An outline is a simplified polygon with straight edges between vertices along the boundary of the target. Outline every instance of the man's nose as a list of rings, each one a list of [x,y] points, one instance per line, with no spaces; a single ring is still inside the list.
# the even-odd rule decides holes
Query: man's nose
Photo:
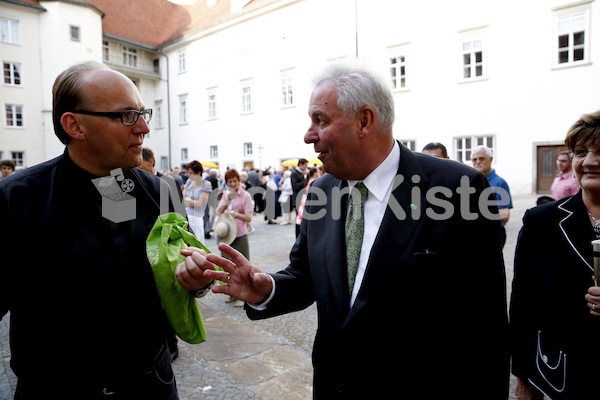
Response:
[[[306,144],[314,143],[318,140],[318,136],[313,126],[314,125],[311,125],[304,135],[304,140]]]

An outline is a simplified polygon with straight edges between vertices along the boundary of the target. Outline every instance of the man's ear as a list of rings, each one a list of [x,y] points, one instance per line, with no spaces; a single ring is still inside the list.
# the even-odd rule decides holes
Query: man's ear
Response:
[[[74,140],[81,141],[85,140],[85,135],[83,132],[78,116],[71,112],[67,112],[62,115],[61,120],[61,124],[64,131]]]
[[[370,107],[364,105],[359,112],[359,129],[361,137],[366,136],[364,135],[369,135],[374,128],[377,123],[374,110]]]

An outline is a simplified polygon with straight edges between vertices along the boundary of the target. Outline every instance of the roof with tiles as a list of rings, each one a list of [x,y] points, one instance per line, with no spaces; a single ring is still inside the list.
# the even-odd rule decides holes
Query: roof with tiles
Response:
[[[188,34],[213,26],[277,0],[250,0],[240,10],[232,12],[232,0],[199,0],[191,5],[178,5],[166,0],[62,0],[67,2],[91,5],[99,10],[104,14],[102,22],[104,34],[120,39],[143,45],[152,48],[158,48],[174,41]],[[43,9],[42,5],[39,0],[3,0],[11,3]]]

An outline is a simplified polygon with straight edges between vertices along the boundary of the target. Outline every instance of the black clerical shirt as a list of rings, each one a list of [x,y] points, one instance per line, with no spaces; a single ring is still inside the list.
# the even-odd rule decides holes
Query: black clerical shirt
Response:
[[[145,250],[146,238],[160,212],[159,202],[160,178],[137,169],[125,171],[125,178],[134,181],[133,190],[128,194],[136,198],[135,219],[118,223],[102,217],[102,197],[91,180],[97,177],[76,166],[65,151],[62,156],[20,172],[0,182],[0,218],[4,235],[0,245],[0,317],[10,311],[11,366],[18,377],[30,380],[50,380],[77,379],[95,384],[146,372],[165,341],[167,321],[161,305]]]

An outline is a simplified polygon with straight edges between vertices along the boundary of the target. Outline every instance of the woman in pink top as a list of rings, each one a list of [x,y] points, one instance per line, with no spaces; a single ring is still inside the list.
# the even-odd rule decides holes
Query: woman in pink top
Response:
[[[236,239],[229,245],[241,253],[248,259],[250,259],[247,224],[252,221],[253,213],[253,208],[251,196],[248,192],[240,187],[240,174],[234,169],[230,169],[225,174],[225,179],[228,189],[222,196],[217,208],[217,214],[230,213],[236,222],[237,228],[237,232]],[[243,302],[237,301],[235,305],[239,307],[243,306]],[[229,302],[236,301],[233,297],[227,301]],[[224,257],[227,258],[225,254],[220,254]]]

